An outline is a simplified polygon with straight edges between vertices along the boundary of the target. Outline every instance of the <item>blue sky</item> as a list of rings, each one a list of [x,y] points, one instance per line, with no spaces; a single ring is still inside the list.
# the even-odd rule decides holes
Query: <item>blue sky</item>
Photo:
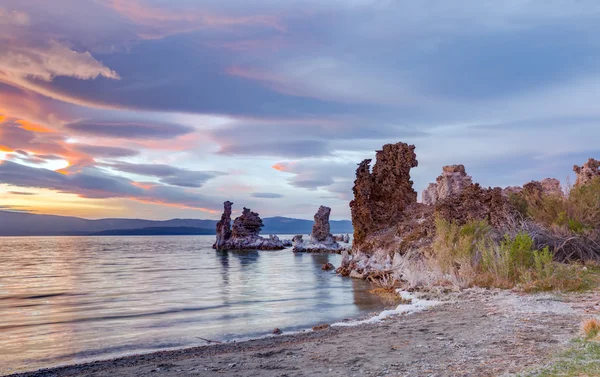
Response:
[[[293,1],[89,0],[4,0],[0,5],[0,167],[0,206],[16,210],[88,217],[138,217],[158,219],[177,217],[218,218],[225,199],[256,210],[263,216],[279,215],[310,218],[321,203],[332,207],[332,218],[348,218],[355,165],[386,143],[402,141],[416,144],[419,164],[412,175],[418,192],[436,178],[443,165],[463,163],[475,181],[487,186],[521,185],[531,180],[554,176],[565,182],[573,166],[600,154],[600,106],[596,105],[600,89],[600,4],[594,1],[431,1],[303,0]]]

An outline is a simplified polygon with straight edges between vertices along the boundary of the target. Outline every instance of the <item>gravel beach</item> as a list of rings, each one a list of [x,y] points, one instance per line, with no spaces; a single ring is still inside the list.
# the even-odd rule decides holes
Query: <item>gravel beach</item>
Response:
[[[491,291],[474,289],[458,294],[447,295],[443,304],[419,313],[392,317],[378,323],[344,327],[332,326],[323,330],[276,336],[241,342],[219,344],[174,351],[168,351],[37,371],[12,376],[108,376],[312,376],[318,375],[345,376],[491,376],[508,375],[528,370],[547,363],[555,354],[563,350],[578,333],[581,320],[600,311],[598,292],[568,295],[543,294],[528,295],[505,291]]]

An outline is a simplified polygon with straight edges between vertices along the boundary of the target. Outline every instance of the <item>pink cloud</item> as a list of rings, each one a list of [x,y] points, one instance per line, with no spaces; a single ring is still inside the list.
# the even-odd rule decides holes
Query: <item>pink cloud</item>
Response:
[[[138,35],[143,38],[151,39],[160,38],[170,35],[208,28],[219,29],[240,26],[259,26],[268,27],[284,33],[287,29],[278,16],[272,15],[224,15],[202,10],[189,9],[177,10],[155,7],[142,3],[138,0],[112,0],[107,4],[115,11],[142,27]]]

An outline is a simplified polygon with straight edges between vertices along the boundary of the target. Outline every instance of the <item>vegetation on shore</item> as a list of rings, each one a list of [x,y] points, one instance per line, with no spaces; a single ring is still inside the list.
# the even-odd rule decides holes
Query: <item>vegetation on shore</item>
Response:
[[[483,287],[512,288],[519,288],[526,291],[560,290],[565,291],[573,291],[585,289],[592,285],[591,274],[592,269],[579,264],[565,264],[554,261],[552,252],[548,246],[541,249],[536,248],[534,240],[527,232],[520,231],[514,236],[507,234],[499,240],[491,227],[482,221],[473,221],[461,226],[437,217],[436,222],[436,234],[431,252],[426,257],[430,266],[442,273],[441,279],[462,288],[475,285]]]
[[[560,355],[550,364],[536,371],[520,375],[524,377],[569,377],[596,376],[600,375],[600,343],[598,339],[598,321],[595,319],[584,322],[584,329],[583,338],[575,339],[567,350]],[[592,337],[585,329],[586,325],[593,324]]]

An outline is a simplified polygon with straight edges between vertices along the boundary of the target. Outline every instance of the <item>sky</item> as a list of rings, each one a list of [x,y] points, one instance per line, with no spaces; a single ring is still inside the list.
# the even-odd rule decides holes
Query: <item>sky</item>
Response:
[[[225,200],[232,200],[237,214],[245,205],[265,216],[312,217],[320,204],[332,207],[332,219],[348,219],[356,165],[386,143],[405,142],[415,144],[419,165],[411,174],[419,193],[440,174],[443,165],[463,163],[474,181],[486,186],[522,185],[530,180],[553,176],[566,183],[574,166],[592,157],[600,158],[600,1],[456,0],[284,0],[1,0],[0,7],[0,209],[91,218],[118,217],[158,219],[181,218],[219,218]]]

